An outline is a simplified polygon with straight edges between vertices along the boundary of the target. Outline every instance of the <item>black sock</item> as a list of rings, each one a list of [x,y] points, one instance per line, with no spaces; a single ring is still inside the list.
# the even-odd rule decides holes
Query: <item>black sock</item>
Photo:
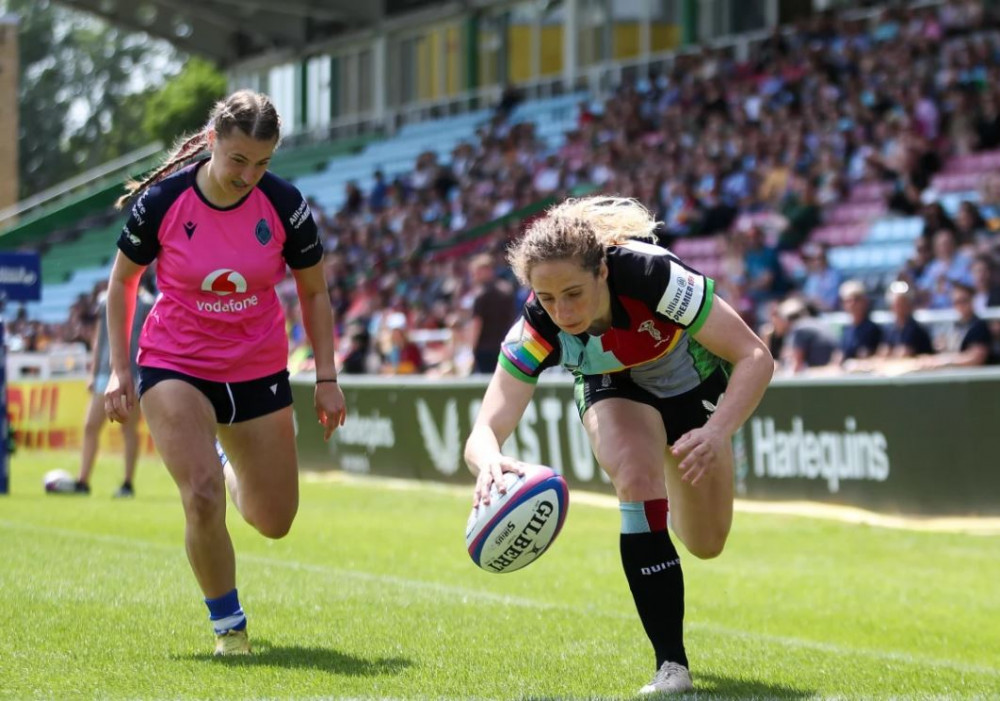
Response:
[[[659,512],[659,508],[643,508],[643,503],[622,503],[623,531],[620,537],[620,549],[624,571],[641,621],[654,649],[658,669],[666,660],[688,666],[688,662],[683,643],[684,587],[680,559],[667,531],[665,522],[666,500],[655,500],[663,503],[663,523],[647,523],[647,527],[657,529],[644,532],[626,532],[635,529],[637,507],[651,516]],[[654,502],[646,502],[652,507]]]

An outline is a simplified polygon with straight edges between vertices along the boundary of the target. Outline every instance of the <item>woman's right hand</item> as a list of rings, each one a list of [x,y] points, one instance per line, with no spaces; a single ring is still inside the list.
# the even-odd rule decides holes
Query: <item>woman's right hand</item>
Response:
[[[107,387],[104,393],[104,402],[106,415],[113,422],[125,423],[129,418],[133,407],[136,401],[134,384],[132,380],[130,371],[124,371],[121,375],[116,371],[112,370]]]
[[[489,505],[491,488],[495,483],[500,494],[506,493],[506,483],[502,475],[506,472],[513,472],[520,476],[524,474],[524,463],[511,457],[499,455],[480,466],[474,493],[473,508],[481,504]]]

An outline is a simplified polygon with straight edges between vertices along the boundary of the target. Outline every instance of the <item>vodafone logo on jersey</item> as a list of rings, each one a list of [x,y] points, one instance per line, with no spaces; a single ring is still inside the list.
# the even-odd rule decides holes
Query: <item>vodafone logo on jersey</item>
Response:
[[[246,292],[248,286],[245,278],[242,274],[230,269],[218,269],[207,275],[202,282],[201,290],[223,297]],[[235,300],[207,302],[200,300],[196,302],[197,309],[201,312],[208,312],[225,314],[234,313],[240,313],[257,306],[259,300],[255,294],[242,300]]]
[[[236,293],[245,293],[247,290],[247,283],[245,277],[238,272],[231,269],[218,269],[208,274],[202,282],[201,289],[206,292],[211,292],[220,296],[227,296]]]

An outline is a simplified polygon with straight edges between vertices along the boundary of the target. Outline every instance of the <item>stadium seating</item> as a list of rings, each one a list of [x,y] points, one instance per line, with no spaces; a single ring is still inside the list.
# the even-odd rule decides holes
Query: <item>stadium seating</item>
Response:
[[[865,242],[869,244],[884,244],[911,243],[922,234],[923,226],[923,220],[919,217],[889,217],[875,221],[868,233]]]
[[[810,237],[812,241],[832,246],[852,246],[862,241],[867,234],[869,225],[865,222],[840,225],[828,225],[819,227],[813,231]]]
[[[369,191],[373,184],[375,171],[381,170],[388,180],[411,171],[417,156],[427,151],[434,151],[440,160],[449,161],[453,149],[463,141],[474,139],[477,126],[489,118],[489,111],[482,110],[462,115],[404,126],[394,137],[370,143],[358,154],[330,159],[323,170],[291,179],[302,192],[328,211],[336,211],[344,204],[346,184],[353,182],[364,191]]]
[[[30,302],[25,305],[28,318],[36,319],[45,323],[60,323],[66,321],[69,309],[81,294],[90,295],[97,281],[107,279],[110,268],[90,268],[76,271],[66,283],[44,284],[42,288],[42,299],[38,302]],[[16,316],[17,309],[16,305],[8,305],[5,316],[9,321]]]
[[[375,136],[360,136],[332,141],[323,141],[313,144],[291,147],[282,146],[275,154],[271,164],[272,169],[281,173],[283,177],[291,179],[322,170],[329,162],[333,158],[350,154],[358,151],[371,141],[375,140]]]
[[[847,202],[856,204],[881,202],[883,204],[891,188],[890,184],[883,182],[864,182],[856,184],[852,187]]]
[[[74,272],[90,268],[105,270],[113,257],[118,234],[121,228],[121,221],[117,217],[114,221],[103,227],[87,230],[77,239],[57,242],[51,245],[44,255],[42,261],[42,277],[44,285],[67,282]]]
[[[566,133],[577,127],[578,107],[580,103],[590,99],[586,93],[573,93],[567,95],[521,103],[514,110],[511,116],[511,123],[532,122],[536,125],[536,136],[552,150],[564,144]]]
[[[865,221],[872,221],[886,212],[886,206],[883,199],[869,202],[853,202],[849,201],[842,204],[835,205],[825,213],[824,221],[828,224],[835,225],[842,225]]]
[[[705,258],[718,258],[724,254],[726,246],[725,235],[720,235],[705,237],[679,238],[670,246],[672,251],[683,260],[689,260]]]
[[[633,85],[626,80],[611,96],[577,92],[518,103],[507,116],[508,125],[530,123],[544,154],[572,153],[573,173],[562,176],[556,197],[570,184],[611,183],[617,194],[643,198],[668,221],[671,207],[683,217],[702,217],[711,209],[704,192],[719,185],[696,168],[695,150],[704,135],[699,125],[706,113],[696,100],[685,101],[670,82],[642,78]],[[495,120],[496,110],[490,108],[404,125],[390,138],[359,138],[349,143],[313,144],[277,153],[273,165],[275,172],[290,179],[328,215],[342,210],[350,184],[359,188],[363,200],[371,195],[375,171],[382,171],[387,182],[411,174],[420,155],[432,152],[440,164],[448,164],[457,145],[468,143],[479,156],[505,139],[509,131]],[[913,253],[913,241],[923,233],[923,218],[891,216],[887,199],[896,185],[862,159],[860,169],[841,156],[839,164],[823,166],[823,182],[832,184],[818,225],[806,240],[828,246],[830,263],[845,276],[865,280],[876,295]],[[90,289],[106,272],[115,232],[110,230],[51,248],[43,265],[46,288],[43,302],[28,309],[46,316],[59,303]],[[922,196],[937,199],[952,216],[966,199],[977,203],[985,175],[1000,170],[1000,150],[947,157],[951,145],[942,146],[943,167]],[[492,200],[485,201],[471,230],[483,229],[471,246],[466,232],[440,225],[427,239],[443,261],[463,245],[459,256],[481,244],[486,232],[499,228],[482,213],[510,211],[512,196],[498,193],[498,183],[480,183]],[[789,221],[777,212],[786,210],[786,195],[802,193],[782,190],[755,199],[750,191],[737,198],[727,190],[720,190],[742,208],[731,231],[739,230],[741,223],[758,223],[773,245]],[[728,233],[678,238],[672,245],[675,252],[694,267],[716,278],[727,271]],[[361,245],[346,264],[374,269],[393,269],[404,246],[390,240],[377,255]],[[711,65],[720,80],[738,86],[747,80],[746,70],[777,73],[765,63]],[[643,149],[630,152],[628,145],[648,144],[663,156],[662,143],[673,141],[676,172],[656,163],[642,163]],[[559,152],[569,133],[580,128],[580,104],[587,104],[595,130],[565,152]],[[331,240],[371,221],[362,203],[359,215],[348,214],[331,226]],[[642,133],[641,140],[611,149],[609,178],[598,144]],[[802,277],[803,260],[795,249],[780,252],[781,262],[794,279]],[[768,172],[766,167],[738,159],[724,166],[760,179]],[[549,187],[517,194],[519,208],[539,204],[553,190]],[[690,199],[678,203],[668,186],[685,180],[699,183]],[[814,95],[807,79],[800,85],[789,79],[782,88],[802,99]],[[658,120],[673,109],[684,133],[661,134],[666,123]],[[526,150],[518,153],[529,172],[541,170],[543,158]],[[803,53],[797,33],[789,32],[791,53]],[[460,198],[473,191],[466,187],[456,202],[464,217],[472,208]],[[807,144],[804,164],[817,157],[816,148]],[[848,194],[838,202],[840,183],[850,183]],[[662,179],[655,194],[645,189],[656,178]],[[720,134],[736,124],[722,117]],[[880,76],[864,74],[867,81],[876,83]],[[593,177],[597,167],[604,168],[603,178]],[[729,184],[739,193],[739,179]],[[872,149],[878,144],[858,144]]]
[[[121,223],[118,218],[106,226],[85,231],[79,238],[52,244],[42,257],[42,299],[38,302],[26,303],[25,309],[29,318],[48,323],[60,323],[66,321],[68,309],[81,294],[90,294],[98,281],[106,280],[110,271],[110,263],[114,255],[116,242]],[[21,305],[10,304],[6,307],[4,315],[8,321],[14,319]]]
[[[371,191],[375,170],[382,170],[387,180],[410,173],[418,156],[428,151],[435,152],[440,163],[449,163],[454,149],[463,142],[477,142],[477,129],[492,118],[493,110],[479,110],[460,115],[404,125],[393,137],[369,143],[358,154],[330,159],[325,168],[318,172],[297,177],[292,180],[306,196],[310,196],[327,211],[336,211],[344,205],[346,184],[353,182],[364,192]],[[521,103],[513,111],[510,118],[511,123],[532,122],[537,125],[537,135],[551,150],[561,145],[565,133],[576,124],[578,104],[587,97],[583,92]]]

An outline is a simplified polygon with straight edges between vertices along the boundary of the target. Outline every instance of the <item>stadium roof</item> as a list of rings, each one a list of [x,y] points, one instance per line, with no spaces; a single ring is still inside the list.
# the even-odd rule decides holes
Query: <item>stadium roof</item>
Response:
[[[344,32],[370,26],[382,19],[386,2],[390,7],[401,4],[422,5],[431,3],[393,0],[65,0],[58,1],[65,6],[94,14],[117,26],[140,31],[168,41],[184,51],[209,58],[224,66],[267,53],[300,50],[308,45]]]

